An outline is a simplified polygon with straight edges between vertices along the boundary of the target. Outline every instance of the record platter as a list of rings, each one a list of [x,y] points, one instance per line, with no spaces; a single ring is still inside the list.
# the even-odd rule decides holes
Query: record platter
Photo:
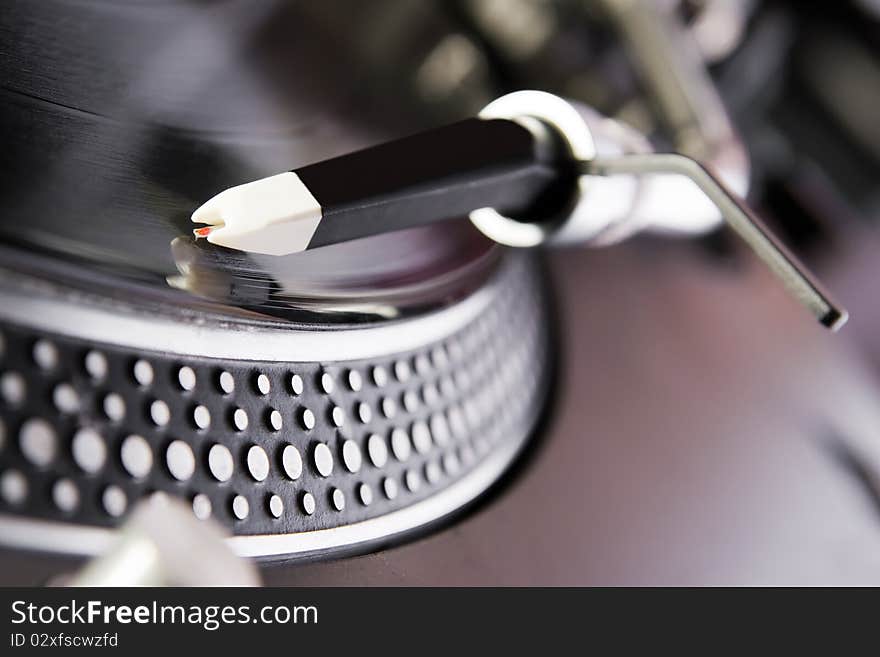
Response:
[[[240,253],[195,242],[188,219],[194,205],[222,186],[270,172],[281,162],[305,162],[334,154],[367,136],[348,133],[333,109],[344,110],[351,98],[317,99],[332,88],[324,70],[313,70],[306,30],[289,10],[272,14],[295,32],[283,40],[246,1],[203,9],[185,2],[158,7],[19,2],[3,11],[14,54],[21,55],[40,42],[63,43],[77,54],[42,51],[36,67],[20,67],[13,57],[4,57],[3,182],[3,364],[2,541],[13,546],[91,555],[105,549],[112,528],[139,499],[159,491],[185,499],[199,517],[211,516],[233,531],[236,553],[254,556],[308,555],[386,542],[454,514],[494,483],[520,452],[546,401],[551,361],[546,324],[547,301],[535,260],[528,256],[507,254],[467,224],[412,229],[280,258]],[[224,56],[257,29],[269,30],[260,49],[240,64]],[[269,95],[260,60],[281,58],[295,63]],[[44,94],[47,75],[57,77],[51,98]],[[214,39],[221,52],[206,51],[200,39]]]
[[[839,469],[815,445],[872,445],[857,430],[874,422],[872,371],[856,356],[868,329],[833,337],[808,317],[835,331],[848,317],[785,243],[865,317],[852,244],[874,245],[874,233],[841,220],[870,210],[869,175],[843,174],[836,157],[872,143],[842,119],[819,129],[812,91],[793,62],[776,53],[788,87],[778,95],[741,81],[757,73],[781,15],[800,40],[835,23],[784,3],[510,1],[380,2],[9,0],[0,14],[0,583],[43,583],[103,560],[137,525],[140,510],[158,504],[159,533],[199,537],[200,527],[218,529],[221,546],[272,584],[420,584],[724,583],[858,580],[866,570],[823,553],[821,536],[859,531],[867,521],[825,477]],[[317,222],[361,221],[346,239],[314,231],[297,247],[271,242],[303,217],[299,208],[262,218],[258,201],[229,210],[230,197],[280,175],[317,209]],[[187,559],[179,547],[172,576],[123,583],[213,583],[226,581],[220,565],[200,580],[179,574]],[[728,5],[726,40],[703,35],[710,13]],[[487,202],[439,215],[482,193],[523,197],[509,207]],[[866,531],[854,554],[875,554],[880,538]],[[787,557],[806,543],[815,547],[800,566]]]

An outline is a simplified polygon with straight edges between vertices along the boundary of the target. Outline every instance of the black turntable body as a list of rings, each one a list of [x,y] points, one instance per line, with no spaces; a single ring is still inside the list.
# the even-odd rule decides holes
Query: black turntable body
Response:
[[[233,553],[258,561],[266,585],[525,585],[880,584],[880,412],[872,284],[879,266],[872,254],[880,240],[871,221],[823,222],[817,199],[791,210],[805,181],[781,177],[771,156],[757,159],[759,205],[775,216],[850,307],[855,322],[837,338],[811,323],[752,257],[718,237],[688,242],[645,236],[608,249],[517,250],[494,244],[462,219],[279,257],[243,253],[192,240],[189,215],[200,202],[223,188],[469,115],[501,92],[532,85],[588,95],[599,72],[588,63],[607,38],[586,38],[562,63],[546,43],[516,62],[480,28],[478,3],[404,3],[170,2],[155,4],[54,1],[5,3],[0,11],[2,148],[0,271],[0,584],[42,585],[103,553],[138,501],[163,493],[224,528]],[[841,192],[858,214],[871,205],[857,180]],[[566,44],[574,28],[561,27],[572,7],[558,2],[556,41]],[[757,113],[748,115],[746,141],[769,125]],[[611,77],[608,94],[627,95],[632,80]],[[815,246],[827,238],[835,247],[820,258]],[[564,79],[565,65],[589,72]],[[785,19],[786,3],[767,3]]]

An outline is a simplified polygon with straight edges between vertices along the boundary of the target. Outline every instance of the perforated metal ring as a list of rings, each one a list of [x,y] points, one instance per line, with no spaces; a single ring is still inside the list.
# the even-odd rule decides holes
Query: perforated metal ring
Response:
[[[2,276],[0,290],[0,544],[79,554],[101,553],[113,541],[114,530],[139,499],[158,491],[189,500],[197,518],[213,517],[233,533],[230,543],[239,554],[254,556],[326,555],[406,535],[462,508],[497,480],[525,443],[543,407],[550,378],[550,348],[544,290],[531,255],[510,253],[497,273],[479,291],[444,310],[410,320],[342,330],[283,326],[236,326],[233,319],[172,320],[114,300],[86,298],[57,286],[27,285],[21,275]]]

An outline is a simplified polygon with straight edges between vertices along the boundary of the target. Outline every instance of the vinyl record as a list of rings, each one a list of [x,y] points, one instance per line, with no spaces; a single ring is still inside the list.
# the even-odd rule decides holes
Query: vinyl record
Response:
[[[144,285],[187,304],[193,296],[278,317],[301,318],[315,312],[334,318],[396,316],[437,306],[464,295],[485,279],[496,259],[492,245],[465,222],[403,232],[289,257],[251,256],[193,242],[189,217],[194,208],[221,189],[318,160],[380,140],[385,135],[371,116],[393,117],[402,110],[364,95],[342,45],[333,58],[321,57],[326,44],[319,10],[288,3],[232,0],[212,3],[170,2],[143,5],[139,3],[8,2],[0,10],[3,88],[0,97],[2,124],[0,240],[72,265],[64,274],[93,285],[95,275],[110,275],[114,285]],[[403,129],[419,120],[412,115],[401,122]]]

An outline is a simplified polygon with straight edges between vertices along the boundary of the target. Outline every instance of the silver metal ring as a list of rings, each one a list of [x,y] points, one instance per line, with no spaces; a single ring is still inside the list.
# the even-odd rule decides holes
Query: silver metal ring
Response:
[[[0,268],[0,319],[24,326],[126,348],[151,350],[159,347],[164,351],[192,357],[235,358],[259,361],[337,361],[380,357],[421,346],[449,335],[465,326],[483,313],[491,301],[494,287],[511,275],[515,262],[504,262],[492,280],[460,302],[426,315],[364,328],[348,328],[329,331],[297,327],[276,328],[228,319],[222,322],[207,322],[200,316],[191,317],[170,311],[166,313],[152,308],[148,311],[120,300],[109,303],[105,298],[65,289],[61,290],[28,276]]]
[[[322,556],[397,540],[459,510],[495,481],[524,445],[545,404],[553,361],[542,283],[530,254],[507,252],[498,273],[476,293],[435,314],[362,328],[334,330],[253,323],[180,311],[177,326],[171,314],[150,312],[149,300],[134,297],[124,306],[109,297],[83,296],[12,273],[0,288],[0,331],[0,429],[11,438],[0,447],[0,545],[89,555],[108,546],[128,510],[152,491],[187,499],[196,518],[211,517],[235,534],[229,543],[237,553],[250,556]],[[407,339],[406,330],[420,332],[417,345]],[[30,318],[18,306],[40,311]],[[194,355],[198,336],[207,344]],[[425,322],[441,320],[442,331]],[[371,344],[347,348],[346,341]]]
[[[516,120],[527,116],[537,119],[553,128],[565,144],[573,159],[581,161],[591,160],[598,154],[590,127],[574,106],[558,96],[543,91],[525,90],[504,95],[487,105],[479,114],[479,118]],[[588,182],[587,176],[580,176],[577,185],[576,196],[570,212],[556,221],[533,223],[519,221],[506,217],[492,208],[480,208],[470,213],[469,219],[485,235],[498,243],[514,247],[534,247],[546,242],[575,212],[585,193]]]

